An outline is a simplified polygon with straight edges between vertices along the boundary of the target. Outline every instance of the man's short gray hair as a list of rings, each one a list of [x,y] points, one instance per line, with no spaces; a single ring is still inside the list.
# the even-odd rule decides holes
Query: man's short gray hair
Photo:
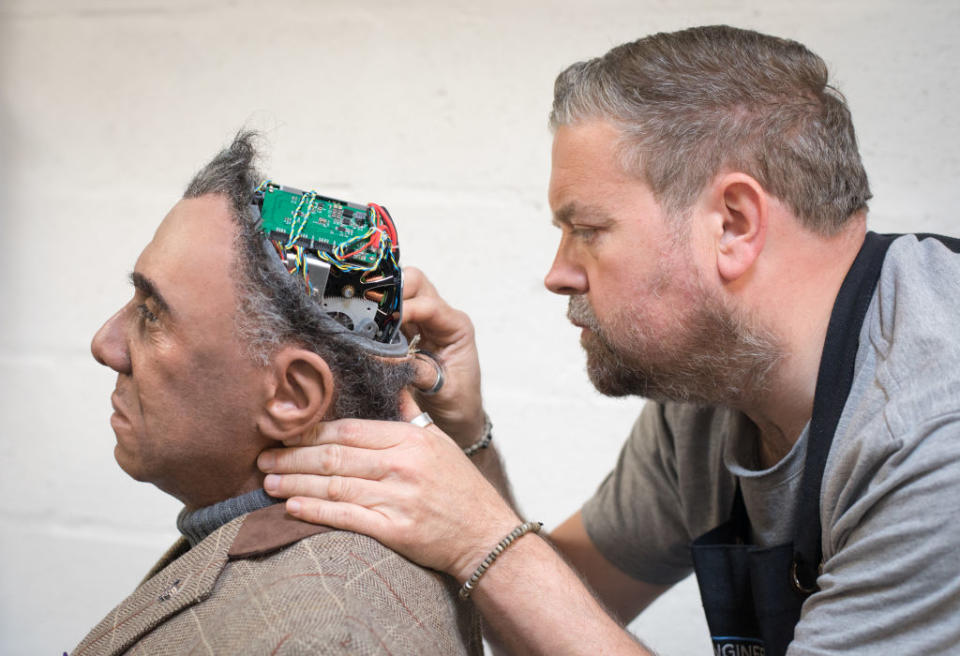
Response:
[[[256,132],[240,131],[234,140],[195,175],[184,193],[185,199],[220,193],[228,199],[237,228],[234,238],[235,287],[238,299],[235,325],[251,357],[262,366],[267,365],[272,354],[281,345],[296,344],[319,354],[331,368],[336,384],[333,412],[337,418],[352,417],[379,419],[400,419],[398,401],[400,389],[412,382],[413,367],[405,361],[388,361],[372,356],[330,328],[332,321],[322,309],[319,302],[308,294],[299,278],[289,274],[268,259],[274,254],[264,248],[264,235],[251,219],[250,206],[254,190],[262,179],[256,167]]]
[[[592,119],[610,120],[623,134],[621,154],[624,170],[642,176],[660,202],[673,214],[683,214],[713,177],[726,170],[739,170],[752,176],[770,193],[785,203],[810,230],[823,235],[835,234],[855,212],[866,209],[871,193],[859,154],[850,113],[842,95],[828,83],[828,70],[822,59],[797,42],[726,26],[709,26],[653,35],[615,48],[600,58],[574,64],[557,76],[551,122],[552,128]]]

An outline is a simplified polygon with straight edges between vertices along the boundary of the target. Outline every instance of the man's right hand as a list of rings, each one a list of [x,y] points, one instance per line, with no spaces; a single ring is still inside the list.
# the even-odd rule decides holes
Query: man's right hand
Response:
[[[419,335],[418,348],[433,355],[443,368],[444,381],[442,387],[434,394],[426,394],[422,391],[431,389],[438,380],[437,368],[428,356],[422,355],[414,359],[416,368],[415,399],[418,406],[428,412],[438,427],[463,448],[482,438],[485,421],[480,386],[480,369],[473,324],[466,313],[453,308],[441,298],[432,284],[419,268],[407,267],[404,271],[404,304],[402,329],[409,340]]]
[[[408,397],[400,403],[405,422],[347,419],[320,422],[316,430],[285,442],[288,448],[267,449],[259,456],[258,465],[267,475],[263,483],[270,496],[291,499],[286,508],[299,519],[368,535],[420,565],[446,572],[463,583],[502,537],[520,523],[519,517],[454,442],[435,425],[421,427],[408,423],[421,411]]]

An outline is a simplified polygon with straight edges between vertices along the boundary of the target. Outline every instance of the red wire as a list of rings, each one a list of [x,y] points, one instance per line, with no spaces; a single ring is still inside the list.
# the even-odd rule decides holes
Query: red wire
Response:
[[[377,219],[377,227],[385,228],[391,240],[394,249],[398,248],[396,229],[388,212],[378,204],[370,202],[369,207],[374,208]],[[381,234],[378,229],[368,242],[356,250],[343,256],[345,258],[354,256],[369,248],[376,250],[380,247]]]
[[[396,229],[391,217],[387,211],[379,205],[375,203],[370,203],[370,206],[374,208],[378,218],[378,223],[383,223],[391,239],[394,248],[398,248],[398,241]]]
[[[367,249],[367,247],[372,245],[372,241],[364,245],[360,248],[350,253],[343,255],[343,258],[347,258],[352,257],[362,252]]]
[[[369,248],[376,250],[379,246],[380,242],[380,231],[375,231],[370,240],[354,251],[343,256],[345,258],[351,257],[360,253]]]

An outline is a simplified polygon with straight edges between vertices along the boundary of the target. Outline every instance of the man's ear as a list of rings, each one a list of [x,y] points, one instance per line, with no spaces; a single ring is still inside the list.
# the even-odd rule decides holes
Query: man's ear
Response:
[[[751,268],[764,247],[769,219],[769,205],[767,193],[755,179],[743,173],[735,172],[720,175],[713,183],[710,198],[717,219],[716,243],[718,272],[723,280],[730,282],[737,280]]]
[[[304,433],[325,416],[333,400],[334,391],[334,380],[330,368],[324,359],[314,352],[295,346],[283,346],[273,357],[273,372],[266,400],[258,421],[258,428],[264,436],[279,441]]]

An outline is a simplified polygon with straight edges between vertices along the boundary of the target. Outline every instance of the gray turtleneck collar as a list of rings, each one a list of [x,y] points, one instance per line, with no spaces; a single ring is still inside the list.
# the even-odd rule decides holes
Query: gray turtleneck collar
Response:
[[[269,496],[261,487],[250,492],[220,502],[209,506],[190,511],[185,508],[179,513],[177,520],[177,528],[193,547],[217,529],[236,518],[256,510],[264,508],[283,501]]]

